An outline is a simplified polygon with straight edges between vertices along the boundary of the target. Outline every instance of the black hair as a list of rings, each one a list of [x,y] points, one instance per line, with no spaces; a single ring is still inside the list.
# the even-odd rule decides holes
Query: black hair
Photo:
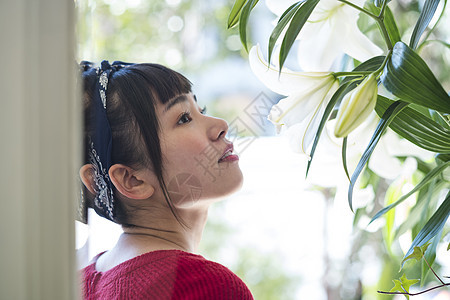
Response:
[[[132,167],[150,167],[157,177],[167,203],[176,219],[180,221],[168,193],[163,174],[163,160],[159,138],[160,126],[156,113],[156,103],[166,104],[170,100],[179,95],[190,93],[192,89],[192,84],[187,78],[175,71],[158,64],[135,64],[113,72],[109,79],[107,93],[107,117],[112,131],[112,164],[122,164]],[[84,76],[84,87],[83,91],[84,105],[84,163],[89,163],[89,151],[88,138],[94,130],[94,113],[92,105],[94,98],[95,88],[97,77],[92,74]],[[120,201],[116,195],[116,215],[117,223],[130,225],[128,215]]]

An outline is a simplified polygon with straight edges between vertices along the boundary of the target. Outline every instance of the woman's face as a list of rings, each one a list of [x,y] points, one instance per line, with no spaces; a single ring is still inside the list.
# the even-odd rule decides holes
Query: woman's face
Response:
[[[239,160],[238,156],[231,153],[232,143],[224,138],[228,130],[228,125],[224,120],[208,116],[203,113],[192,93],[177,96],[164,105],[159,103],[156,109],[161,128],[161,147],[163,158],[164,178],[172,201],[176,207],[190,207],[202,199],[211,199],[227,195],[235,191],[241,187],[243,180],[243,176],[238,164]]]

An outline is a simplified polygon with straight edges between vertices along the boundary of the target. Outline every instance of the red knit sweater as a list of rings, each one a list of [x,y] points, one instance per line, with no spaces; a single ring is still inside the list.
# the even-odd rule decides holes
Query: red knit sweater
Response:
[[[95,267],[95,262],[83,269],[83,287],[84,299],[131,299],[155,299],[162,300],[169,299],[173,300],[178,299],[189,300],[212,299],[217,300],[230,299],[253,299],[251,293],[243,281],[228,269],[220,264],[207,260],[201,256],[177,250],[162,250],[147,253],[124,262],[105,272],[96,272]]]

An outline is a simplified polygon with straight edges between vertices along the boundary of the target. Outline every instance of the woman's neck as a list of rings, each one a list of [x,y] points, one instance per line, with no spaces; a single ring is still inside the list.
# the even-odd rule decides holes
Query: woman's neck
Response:
[[[119,243],[125,244],[120,247],[127,246],[127,245],[141,252],[145,253],[147,249],[154,250],[176,249],[188,252],[195,252],[201,240],[204,227],[206,223],[208,211],[208,207],[191,209],[176,209],[180,220],[177,220],[172,214],[165,216],[145,215],[135,219],[134,225],[130,226],[123,226],[124,232]]]
[[[131,221],[132,225],[122,225],[123,233],[116,244],[111,250],[100,256],[96,263],[96,271],[106,271],[128,260],[152,251],[163,250],[180,250],[194,254],[199,245],[207,218],[209,203],[188,208],[177,208],[177,213],[181,222],[176,218],[167,207],[162,207],[142,208],[135,212]]]

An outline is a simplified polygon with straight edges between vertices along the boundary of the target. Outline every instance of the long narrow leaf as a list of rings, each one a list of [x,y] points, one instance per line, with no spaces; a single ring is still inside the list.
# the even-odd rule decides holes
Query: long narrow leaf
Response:
[[[272,53],[276,42],[284,29],[292,18],[296,12],[297,12],[301,5],[301,1],[296,3],[292,4],[283,14],[280,18],[277,24],[273,30],[269,39],[268,48],[268,62],[270,65]]]
[[[412,49],[416,48],[421,36],[427,27],[434,15],[440,0],[426,0],[424,6],[417,22],[414,29],[411,37],[410,44],[409,44]]]
[[[318,130],[315,136],[310,154],[310,158],[307,165],[306,173],[306,177],[307,177],[315,152],[317,146],[322,132],[326,122],[328,119],[334,107],[347,93],[355,88],[362,80],[354,80],[355,77],[349,76],[344,78],[339,89],[335,93],[328,104],[325,110],[318,128]],[[362,63],[352,71],[375,71],[380,67],[384,60],[385,56],[378,56],[370,59]]]
[[[390,92],[404,101],[421,105],[439,111],[446,113],[450,113],[450,97],[436,78],[422,58],[404,43],[398,41],[393,48],[392,57],[386,65],[381,78],[383,84]]]
[[[426,43],[428,39],[431,34],[440,23],[446,11],[446,8],[448,0],[443,0],[444,4],[443,4],[441,12],[437,20],[434,24],[432,28],[428,30],[428,31],[423,39],[423,41],[417,48],[417,52],[419,52],[421,47]]]
[[[394,230],[393,230],[395,219],[395,210],[391,210],[390,212],[386,213],[385,218],[385,225],[382,230],[383,234],[383,239],[389,254],[392,254],[392,248],[391,250],[392,242],[394,239]],[[385,197],[386,204],[389,205],[393,203],[397,198],[401,196],[401,189],[404,184],[393,184],[387,189]]]
[[[358,177],[364,168],[371,155],[380,139],[382,135],[385,131],[388,126],[400,111],[406,107],[408,103],[398,100],[391,105],[385,112],[381,118],[370,141],[361,158],[352,176],[348,191],[348,200],[350,208],[353,212],[352,201],[353,189]]]
[[[315,152],[317,146],[322,132],[325,125],[333,109],[337,102],[341,100],[349,90],[348,88],[351,82],[347,82],[342,84],[334,94],[330,100],[326,107],[320,123],[316,134],[314,140],[311,150],[309,159],[307,164],[306,175],[305,177],[307,177]]]
[[[387,7],[386,5],[385,10],[384,18],[383,22],[385,26],[391,41],[394,44],[402,40],[396,24],[395,19],[388,5]],[[372,13],[376,15],[380,15],[381,8],[376,6],[376,3],[370,3],[370,2],[365,4],[365,7]],[[377,26],[381,31],[381,28],[377,22]]]
[[[414,247],[418,247],[422,246],[426,243],[438,233],[439,233],[445,224],[449,216],[450,212],[450,191],[446,196],[445,200],[417,235],[413,241],[411,246],[405,255],[404,259],[410,255],[414,251]],[[405,261],[403,259],[402,266],[403,267]]]
[[[407,107],[399,113],[397,117],[390,125],[391,129],[404,138],[420,147],[433,152],[442,153],[450,153],[450,130],[422,114],[411,108]],[[378,96],[375,110],[380,117],[385,111],[394,101],[388,99],[382,96]]]
[[[394,17],[392,13],[392,12],[388,6],[386,6],[385,12],[384,23],[386,27],[389,36],[392,43],[394,44],[402,40]]]
[[[420,49],[424,46],[431,43],[436,43],[440,44],[448,49],[450,49],[450,44],[445,42],[446,41],[436,40],[427,40],[420,44],[420,45],[416,51],[420,52]]]
[[[233,6],[228,18],[228,29],[229,29],[234,26],[238,22],[239,18],[242,8],[246,2],[248,0],[236,0],[236,1]]]
[[[283,66],[289,52],[295,40],[314,9],[319,2],[319,0],[305,0],[302,4],[300,8],[298,9],[293,17],[284,37],[281,45],[279,61],[279,65],[280,71]]]
[[[350,176],[348,171],[347,162],[347,154],[346,156],[347,148],[347,137],[348,136],[344,137],[342,145],[342,157],[343,167],[347,177],[349,180],[350,182]]]
[[[449,165],[450,167],[450,162],[446,162],[446,163],[439,165],[436,167],[431,171],[410,191],[406,194],[401,197],[395,202],[390,205],[385,207],[375,214],[375,215],[372,219],[369,224],[371,223],[384,214],[393,208],[401,203],[413,194],[421,189],[434,180],[436,176],[437,176],[443,172]]]
[[[247,25],[250,13],[253,8],[258,2],[260,0],[249,0],[249,1],[245,3],[240,14],[239,21],[239,30],[241,42],[243,45],[246,51],[248,52],[247,38]]]
[[[378,69],[382,64],[385,58],[385,56],[376,56],[362,63],[356,67],[353,71],[357,72],[358,71],[374,71]],[[346,76],[342,82],[343,83],[345,83],[354,79],[354,77],[350,76]],[[355,86],[361,82],[362,80],[356,83],[355,82]]]

